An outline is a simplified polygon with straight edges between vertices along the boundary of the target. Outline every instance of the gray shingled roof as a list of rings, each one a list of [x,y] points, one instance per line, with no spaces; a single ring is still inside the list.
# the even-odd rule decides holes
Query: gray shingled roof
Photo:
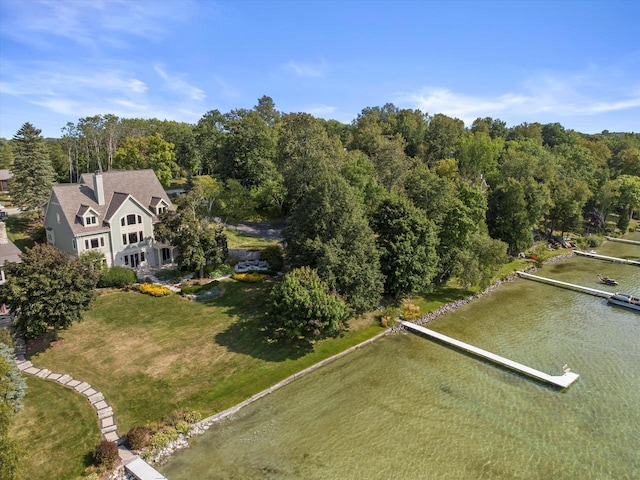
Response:
[[[0,244],[0,265],[4,265],[8,262],[21,262],[20,256],[22,252],[20,250],[16,245],[9,241],[5,244]]]
[[[105,205],[98,205],[94,193],[93,174],[88,173],[82,174],[78,184],[53,186],[52,193],[59,203],[70,226],[75,234],[86,233],[96,233],[100,231],[104,231],[107,226],[104,221],[109,219],[129,194],[139,203],[147,209],[152,205],[154,196],[161,198],[171,207],[171,202],[152,169],[146,170],[111,170],[102,173],[104,191]],[[95,226],[85,227],[77,215],[81,205],[94,210],[99,214],[99,221]],[[155,214],[153,220],[157,221]]]

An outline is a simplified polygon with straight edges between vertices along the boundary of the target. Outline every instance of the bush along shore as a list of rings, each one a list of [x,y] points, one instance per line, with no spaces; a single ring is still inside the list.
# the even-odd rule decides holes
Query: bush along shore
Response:
[[[202,435],[213,425],[227,419],[244,407],[292,381],[356,350],[391,333],[398,333],[404,330],[403,325],[397,325],[370,339],[322,361],[298,373],[291,376],[275,385],[224,411],[189,425],[189,431],[179,435],[161,448],[153,448],[147,447],[140,451],[141,456],[148,462],[155,465],[164,465],[175,451],[189,447],[189,437],[196,435]],[[444,314],[469,303],[494,291],[502,284],[513,281],[519,277],[516,272],[507,277],[497,281],[479,293],[446,304],[412,321],[420,325],[428,323]],[[567,254],[555,256],[544,262],[548,264],[573,257],[576,254],[572,252]],[[536,272],[540,267],[533,266],[525,270],[528,272]],[[123,476],[114,478],[113,480],[130,480]]]

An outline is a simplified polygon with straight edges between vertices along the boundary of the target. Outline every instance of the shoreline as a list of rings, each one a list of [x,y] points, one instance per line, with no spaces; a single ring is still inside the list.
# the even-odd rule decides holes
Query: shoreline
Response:
[[[397,325],[380,333],[373,337],[319,362],[282,380],[274,385],[223,411],[210,416],[192,425],[188,434],[180,436],[166,447],[160,450],[154,455],[148,457],[144,456],[144,451],[140,453],[141,457],[151,464],[157,466],[165,465],[176,451],[189,447],[188,439],[193,436],[204,434],[211,426],[228,418],[243,408],[298,379],[320,368],[388,335],[400,333],[406,329],[401,325]],[[498,280],[482,291],[464,298],[445,304],[413,321],[419,325],[424,325],[441,316],[462,306],[470,303],[493,292],[503,284],[519,279],[515,272],[505,278]],[[574,257],[575,253],[558,255],[549,259],[545,264],[553,263]],[[527,272],[536,272],[540,267],[533,266],[524,270]]]

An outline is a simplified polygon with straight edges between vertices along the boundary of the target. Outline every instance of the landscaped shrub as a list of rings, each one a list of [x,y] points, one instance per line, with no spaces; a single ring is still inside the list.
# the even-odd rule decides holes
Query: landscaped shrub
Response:
[[[191,295],[196,294],[202,291],[210,290],[214,288],[218,285],[218,282],[213,281],[203,285],[185,286],[181,287],[181,293],[185,295]]]
[[[401,307],[402,315],[403,319],[409,321],[418,318],[420,315],[420,307],[410,302],[404,302]]]
[[[178,433],[179,434],[186,435],[189,433],[190,427],[189,425],[185,420],[178,422],[175,428]]]
[[[156,272],[155,277],[158,279],[163,281],[178,280],[182,278],[183,274],[180,270],[174,269],[164,269]]]
[[[184,421],[188,422],[190,424],[196,423],[201,421],[202,420],[202,416],[199,412],[192,410],[186,410],[183,414]]]
[[[130,449],[135,450],[139,450],[143,448],[146,444],[151,435],[151,431],[148,427],[140,426],[135,426],[130,429],[126,435],[126,442]]]
[[[117,266],[113,266],[103,271],[98,284],[99,287],[108,288],[122,288],[127,285],[135,283],[137,279],[134,271],[128,268]]]
[[[267,262],[270,268],[275,271],[283,271],[283,265],[284,255],[282,247],[278,245],[266,247],[261,253],[261,259]]]
[[[166,427],[163,431],[164,434],[168,437],[170,442],[174,441],[178,438],[179,434],[176,428],[172,427]]]
[[[205,266],[205,272],[208,277],[212,279],[219,278],[226,275],[232,275],[234,272],[234,268],[230,265],[226,264],[222,264],[211,268],[207,273],[207,269]]]
[[[102,466],[109,470],[112,469],[115,463],[118,459],[118,448],[116,443],[107,440],[103,440],[96,448],[94,454],[95,462],[97,466]]]
[[[146,294],[156,297],[161,297],[169,295],[171,292],[171,290],[163,285],[144,283],[139,286],[139,292]]]
[[[266,275],[259,273],[233,273],[233,279],[244,282],[249,283],[258,283],[263,281],[266,277]]]
[[[149,445],[154,449],[160,449],[164,448],[168,445],[171,440],[170,435],[164,432],[158,432],[153,434],[149,441]]]
[[[11,348],[15,347],[14,346],[14,341],[12,336],[8,329],[0,329],[0,343],[4,344]]]

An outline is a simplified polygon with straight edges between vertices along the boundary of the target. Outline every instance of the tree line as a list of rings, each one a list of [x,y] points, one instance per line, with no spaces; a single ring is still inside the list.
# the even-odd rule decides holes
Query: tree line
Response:
[[[617,213],[617,227],[624,232],[640,203],[640,134],[627,133],[582,134],[558,124],[525,123],[508,128],[503,120],[478,117],[468,128],[461,120],[441,114],[429,115],[418,110],[400,109],[391,104],[364,109],[351,124],[322,120],[305,113],[280,113],[271,98],[265,96],[251,109],[207,112],[195,125],[159,120],[121,119],[112,115],[89,117],[66,125],[62,139],[37,139],[43,159],[46,151],[58,181],[74,181],[81,172],[94,170],[152,168],[166,187],[177,177],[187,177],[189,192],[180,202],[183,220],[169,213],[159,234],[169,237],[184,220],[199,239],[197,248],[185,249],[184,262],[201,269],[208,256],[221,257],[227,245],[219,230],[207,226],[214,218],[223,223],[251,219],[279,218],[287,221],[284,232],[287,267],[293,276],[276,289],[314,289],[316,297],[303,296],[292,303],[303,309],[306,302],[321,295],[336,295],[345,306],[338,308],[333,300],[323,303],[341,317],[369,310],[384,293],[400,299],[455,277],[463,284],[486,284],[507,253],[513,255],[532,247],[534,236],[547,237],[568,232],[605,232],[610,214]],[[12,141],[3,143],[3,160],[15,145],[15,168],[20,167],[22,131]],[[286,304],[290,299],[274,299],[274,304]]]

